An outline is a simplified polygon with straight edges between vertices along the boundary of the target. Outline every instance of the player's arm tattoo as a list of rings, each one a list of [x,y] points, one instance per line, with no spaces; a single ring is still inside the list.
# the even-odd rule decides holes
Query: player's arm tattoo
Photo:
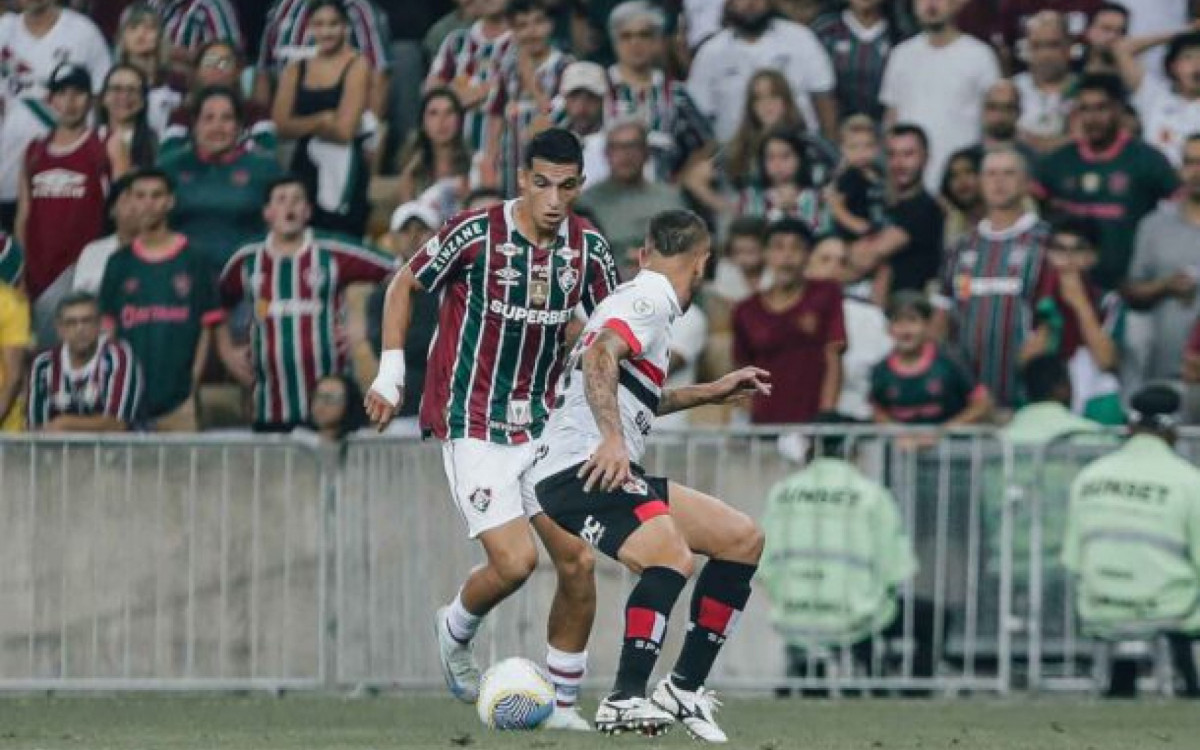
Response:
[[[622,431],[618,397],[618,384],[619,362],[630,354],[629,346],[617,335],[607,330],[602,330],[583,355],[582,365],[585,395],[602,437],[622,436]]]
[[[662,391],[656,415],[661,416],[707,404],[711,401],[711,395],[706,385],[699,384],[667,389]]]

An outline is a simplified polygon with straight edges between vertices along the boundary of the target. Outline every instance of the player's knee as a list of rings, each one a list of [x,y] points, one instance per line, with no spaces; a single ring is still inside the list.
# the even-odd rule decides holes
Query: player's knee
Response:
[[[556,572],[560,581],[564,587],[573,590],[594,590],[593,578],[595,567],[595,557],[590,547],[585,544],[580,544],[570,550],[565,554],[561,554],[555,561]]]
[[[765,536],[760,526],[748,516],[739,513],[736,522],[730,525],[729,532],[729,543],[721,558],[736,562],[751,564],[757,564],[761,557],[764,545]]]
[[[501,580],[509,587],[515,589],[531,576],[537,566],[537,554],[536,549],[531,546],[527,549],[501,550],[492,555],[489,561],[490,565]]]

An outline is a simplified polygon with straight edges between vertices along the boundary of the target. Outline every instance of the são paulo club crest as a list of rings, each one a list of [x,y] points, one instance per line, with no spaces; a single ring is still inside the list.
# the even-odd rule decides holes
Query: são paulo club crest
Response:
[[[622,491],[628,494],[640,495],[644,496],[648,494],[648,487],[645,481],[637,476],[628,480],[621,485]]]
[[[492,490],[489,488],[477,488],[470,494],[469,499],[470,505],[480,513],[485,513],[490,506],[492,499]]]

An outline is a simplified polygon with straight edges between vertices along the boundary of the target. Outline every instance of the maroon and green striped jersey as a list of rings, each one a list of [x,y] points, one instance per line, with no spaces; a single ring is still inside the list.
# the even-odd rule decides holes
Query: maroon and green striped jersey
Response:
[[[837,86],[836,92],[840,115],[865,114],[877,120],[883,119],[884,107],[878,96],[888,56],[896,42],[895,33],[886,20],[881,20],[872,28],[864,28],[848,9],[841,12],[822,15],[813,22],[812,30],[828,53],[836,74]]]
[[[31,367],[27,408],[28,425],[31,430],[38,430],[57,417],[64,415],[89,416],[108,416],[118,419],[131,426],[139,418],[143,386],[143,372],[129,344],[123,341],[102,336],[91,360],[77,370],[71,368],[65,343],[39,354]]]
[[[271,236],[238,249],[223,269],[219,283],[222,303],[231,308],[246,298],[253,306],[252,350],[255,373],[254,412],[257,425],[296,425],[308,420],[311,395],[321,377],[342,374],[346,367],[346,349],[339,325],[343,290],[352,283],[381,282],[396,268],[392,258],[339,237],[310,233],[303,249],[291,255],[274,251]]]
[[[499,62],[505,55],[512,41],[511,32],[507,31],[492,39],[486,38],[483,31],[483,21],[476,21],[471,27],[451,32],[446,38],[432,62],[426,81],[426,86],[449,86],[457,79],[462,78],[473,84],[496,84],[500,75]],[[481,151],[485,145],[486,106],[478,106],[467,111],[463,123],[463,133],[468,145],[473,152]]]
[[[501,444],[522,444],[540,436],[552,406],[563,361],[566,328],[580,304],[588,314],[617,286],[616,265],[607,242],[591,224],[572,214],[563,223],[553,247],[538,247],[518,231],[512,218],[516,200],[457,215],[410,261],[409,269],[424,288],[441,294],[438,329],[431,347],[420,414],[422,427],[440,439],[473,438]]]
[[[1052,278],[1044,255],[1050,227],[1033,213],[1024,216],[1013,226],[1005,230],[993,230],[987,220],[961,239],[949,253],[942,272],[941,292],[934,301],[957,319],[957,345],[980,382],[992,393],[999,405],[1009,407],[1019,405],[1019,354],[1027,336],[1035,326],[1034,314],[1036,301],[1053,290],[1046,289]]]

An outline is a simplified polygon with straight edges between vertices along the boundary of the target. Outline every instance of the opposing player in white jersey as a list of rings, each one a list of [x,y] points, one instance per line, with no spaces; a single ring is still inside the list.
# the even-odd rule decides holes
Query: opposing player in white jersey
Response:
[[[21,13],[0,16],[0,97],[2,116],[0,120],[0,206],[8,205],[6,211],[14,210],[17,198],[19,168],[29,143],[49,132],[55,118],[47,102],[46,84],[52,72],[62,63],[71,62],[86,68],[97,90],[102,84],[111,65],[109,48],[101,32],[87,16],[62,6],[57,0],[20,0]]]
[[[671,324],[685,310],[702,281],[712,242],[701,219],[688,211],[667,211],[652,220],[638,275],[597,306],[567,365],[560,398],[539,445],[537,461],[529,476],[541,507],[552,520],[642,576],[626,601],[624,639],[614,690],[597,710],[596,726],[605,732],[636,731],[655,735],[679,719],[693,735],[710,742],[725,742],[727,738],[714,721],[715,702],[704,686],[715,659],[746,604],[762,549],[763,535],[751,519],[713,497],[644,473],[639,464],[655,416],[710,403],[723,403],[770,391],[768,372],[746,367],[711,383],[664,390]],[[647,683],[660,651],[670,611],[693,571],[693,551],[710,557],[695,583],[688,631],[676,666],[647,699]]]

